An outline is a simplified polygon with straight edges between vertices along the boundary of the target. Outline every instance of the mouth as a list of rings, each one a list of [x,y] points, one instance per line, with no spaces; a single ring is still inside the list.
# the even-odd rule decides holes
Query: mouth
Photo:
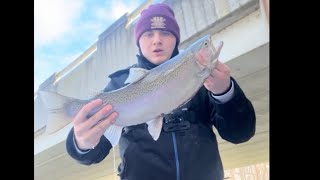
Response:
[[[154,53],[158,53],[164,51],[161,49],[157,49],[153,50]]]

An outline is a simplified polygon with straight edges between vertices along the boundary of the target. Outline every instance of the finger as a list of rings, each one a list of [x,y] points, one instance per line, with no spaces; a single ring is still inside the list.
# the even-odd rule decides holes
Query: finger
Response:
[[[74,125],[76,125],[83,122],[87,120],[87,116],[89,113],[89,112],[98,107],[102,105],[102,101],[101,99],[97,99],[95,100],[94,100],[90,102],[83,107],[81,109],[77,114],[74,119],[73,122]]]
[[[213,79],[221,79],[221,80],[229,78],[229,75],[231,75],[227,72],[220,71],[216,69],[213,69],[211,72],[210,76],[209,77],[211,76]]]
[[[99,142],[99,140],[104,133],[107,129],[107,128],[111,126],[112,122],[118,117],[118,113],[116,112],[114,112],[110,114],[105,120],[101,121],[97,124],[91,128],[87,134],[87,136],[91,138],[95,142]],[[93,145],[96,145],[94,142]]]
[[[98,124],[99,121],[106,117],[107,117],[107,115],[111,113],[112,107],[112,106],[113,105],[109,104],[107,105],[97,112],[86,121],[87,122],[82,123],[83,126],[87,128],[91,128],[97,124]]]
[[[213,68],[221,72],[230,73],[230,67],[223,63],[219,61],[217,61],[217,64],[215,68]]]
[[[213,83],[214,81],[212,76],[210,76],[205,80],[204,85],[209,91],[213,85]]]
[[[107,118],[102,121],[100,121],[98,125],[101,127],[99,128],[102,128],[103,133],[114,123],[119,115],[118,112],[112,112]]]
[[[90,131],[94,131],[97,132],[97,129],[98,127],[100,131],[102,132],[97,135],[102,135],[105,131],[107,128],[103,123],[101,126],[100,122],[106,121],[103,119],[110,119],[110,118],[105,118],[111,116],[107,114],[111,114],[112,106],[109,104],[108,104],[92,116],[86,121],[78,125],[74,130],[77,135],[86,135],[86,138],[88,133],[91,134]],[[111,122],[115,119],[114,115],[112,115],[111,118]],[[91,139],[92,139],[92,137],[88,137]],[[96,129],[96,130],[92,130],[92,129]],[[109,124],[111,124],[110,122]]]

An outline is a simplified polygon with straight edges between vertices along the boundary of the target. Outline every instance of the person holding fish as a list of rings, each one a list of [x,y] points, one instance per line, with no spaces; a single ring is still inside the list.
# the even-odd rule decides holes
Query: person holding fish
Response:
[[[104,103],[103,98],[97,98],[84,105],[75,115],[72,120],[73,126],[66,140],[66,148],[69,155],[83,165],[89,165],[101,162],[115,145],[119,144],[120,157],[122,161],[118,167],[118,174],[122,180],[192,180],[196,179],[205,180],[222,180],[224,176],[223,166],[219,153],[218,145],[213,128],[216,128],[222,138],[227,141],[235,144],[247,142],[254,136],[256,123],[255,111],[251,103],[230,73],[230,67],[218,60],[211,62],[208,58],[214,59],[214,51],[218,54],[222,46],[217,50],[212,47],[210,37],[205,40],[201,41],[201,49],[193,56],[182,56],[183,53],[191,53],[191,50],[179,53],[178,47],[180,42],[180,29],[172,9],[167,4],[155,4],[142,11],[134,30],[135,42],[139,49],[137,57],[137,63],[125,69],[120,70],[110,75],[110,81],[104,90],[106,92],[117,90],[129,84],[139,84],[143,80],[151,83],[144,85],[145,94],[140,90],[134,93],[135,89],[143,87],[138,86],[130,91],[132,95],[128,94],[118,103]],[[129,126],[121,125],[122,119],[133,117],[132,121],[149,118],[160,109],[164,112],[150,121],[142,121]],[[141,98],[133,105],[126,101],[132,96]],[[199,85],[195,85],[197,81],[192,79],[192,74],[203,79]],[[189,58],[182,63],[179,58]],[[132,113],[120,113],[129,109]],[[191,96],[184,99],[180,101],[184,96]],[[188,66],[198,66],[192,69]],[[169,97],[161,99],[157,97]],[[170,101],[170,97],[175,100]],[[155,98],[155,103],[151,102]]]

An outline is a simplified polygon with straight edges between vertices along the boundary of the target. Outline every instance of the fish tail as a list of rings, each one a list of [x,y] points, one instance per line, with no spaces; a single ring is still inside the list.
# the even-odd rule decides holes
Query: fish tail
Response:
[[[46,133],[51,134],[61,129],[67,125],[72,122],[72,117],[66,110],[65,105],[69,102],[75,99],[68,97],[49,91],[40,91],[39,93],[42,101],[45,106],[47,109],[47,118],[46,129]]]

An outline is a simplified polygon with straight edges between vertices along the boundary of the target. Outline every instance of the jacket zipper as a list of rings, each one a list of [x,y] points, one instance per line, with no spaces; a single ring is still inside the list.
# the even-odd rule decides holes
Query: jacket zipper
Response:
[[[172,132],[173,143],[174,151],[175,158],[176,168],[176,179],[179,180],[180,180],[180,172],[179,161],[177,148],[176,139],[175,132]]]

